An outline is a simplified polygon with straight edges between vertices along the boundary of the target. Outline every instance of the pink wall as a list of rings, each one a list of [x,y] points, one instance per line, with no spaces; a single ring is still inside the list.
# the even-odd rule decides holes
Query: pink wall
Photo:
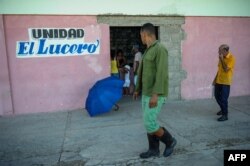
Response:
[[[6,114],[7,115],[12,114],[13,110],[12,105],[11,92],[9,74],[8,67],[8,63],[6,51],[6,46],[4,32],[4,28],[3,23],[4,25],[3,17],[4,16],[0,15],[0,55],[0,115]]]
[[[85,101],[89,88],[98,80],[109,75],[110,71],[109,66],[109,27],[106,25],[97,25],[96,16],[24,16],[12,15],[0,16],[0,109],[0,115],[43,112],[47,112],[69,110],[81,108],[85,105]],[[250,30],[250,18],[197,17],[186,17],[184,27],[187,37],[182,46],[183,59],[182,64],[183,69],[187,72],[187,78],[182,81],[181,94],[183,99],[212,98],[212,88],[211,84],[216,73],[218,60],[217,50],[219,45],[223,43],[228,43],[231,47],[231,51],[236,57],[235,78],[231,90],[231,96],[250,95]],[[85,28],[86,33],[90,36],[85,40],[89,40],[100,34],[101,49],[99,55],[92,55],[64,57],[30,58],[24,59],[16,58],[16,41],[28,40],[28,28]]]
[[[97,25],[96,16],[19,16],[7,15],[9,16],[4,16],[5,22],[7,50],[9,59],[11,80],[13,92],[13,101],[15,114],[27,113],[46,112],[65,110],[70,110],[84,107],[87,94],[89,89],[96,80],[108,76],[110,72],[108,67],[110,63],[109,60],[109,27],[106,25]],[[90,35],[88,39],[98,34],[100,37],[101,47],[99,55],[90,55],[67,57],[23,58],[25,59],[16,58],[16,41],[28,41],[28,28],[85,28],[85,33]]]
[[[187,36],[186,40],[183,42],[182,47],[183,58],[182,67],[187,73],[187,78],[182,81],[181,93],[182,99],[187,99],[212,98],[212,88],[211,84],[217,71],[218,57],[218,49],[219,45],[224,43],[229,44],[231,51],[236,56],[236,64],[233,83],[231,87],[231,96],[250,95],[250,32],[250,18],[244,18],[212,17],[186,17],[185,22],[184,29]]]

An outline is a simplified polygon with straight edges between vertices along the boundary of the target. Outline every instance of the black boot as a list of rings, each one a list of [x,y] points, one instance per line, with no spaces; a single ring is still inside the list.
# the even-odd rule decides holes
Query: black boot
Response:
[[[163,127],[164,132],[163,136],[159,138],[161,142],[163,142],[166,146],[165,151],[164,149],[163,156],[166,157],[167,157],[171,155],[177,142],[175,138],[171,136],[171,134]]]
[[[140,154],[140,158],[147,158],[152,157],[159,156],[160,153],[159,148],[159,138],[157,138],[157,137],[153,135],[147,134],[148,141],[149,145],[149,150],[146,152]]]
[[[225,115],[222,115],[219,119],[218,117],[218,121],[224,121],[228,120],[228,116],[224,114]]]

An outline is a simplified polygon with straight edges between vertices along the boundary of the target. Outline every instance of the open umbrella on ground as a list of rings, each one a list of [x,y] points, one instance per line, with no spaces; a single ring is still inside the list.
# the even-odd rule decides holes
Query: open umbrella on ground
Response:
[[[116,103],[116,102],[120,100],[122,96],[122,90],[124,82],[124,81],[112,76],[101,80],[97,81],[94,85],[89,91],[88,98],[87,96],[85,108],[88,112],[90,116],[95,116],[104,113],[109,112]]]

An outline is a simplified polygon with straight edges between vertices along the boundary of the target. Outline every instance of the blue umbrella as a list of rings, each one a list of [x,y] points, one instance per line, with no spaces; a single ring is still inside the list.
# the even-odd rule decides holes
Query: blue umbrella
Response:
[[[106,78],[96,82],[93,87],[89,90],[89,93],[87,98],[85,107],[88,112],[90,116],[94,116],[100,114],[110,111],[115,104],[122,96],[122,90],[124,82],[124,81],[119,79],[115,77],[108,77]]]

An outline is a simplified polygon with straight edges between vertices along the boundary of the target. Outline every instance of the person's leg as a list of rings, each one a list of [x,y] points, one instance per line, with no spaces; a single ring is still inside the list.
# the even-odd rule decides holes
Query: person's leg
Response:
[[[129,95],[129,87],[126,87],[126,95]]]
[[[160,129],[163,130],[163,135],[161,136],[157,136],[160,140],[162,142],[165,144],[165,149],[163,153],[163,156],[167,157],[171,155],[173,152],[174,148],[177,143],[176,139],[173,137],[172,136],[167,130],[167,128],[166,130],[164,127]]]
[[[149,103],[150,97],[144,96],[143,107],[143,114],[144,124],[147,131],[151,136],[151,137],[155,137],[156,142],[157,141],[160,140],[166,145],[166,147],[163,154],[164,154],[165,157],[169,156],[173,151],[173,149],[176,143],[176,141],[166,129],[161,127],[157,121],[157,117],[161,110],[162,106],[163,105],[165,101],[165,97],[158,97],[158,100],[157,107],[151,108],[149,108]],[[150,155],[149,150],[148,152],[142,153],[140,156],[143,158],[147,158],[152,156],[154,155]],[[159,143],[156,151],[159,152]]]
[[[124,87],[123,87],[123,94],[124,96],[126,92],[126,88]]]
[[[136,87],[137,79],[137,75],[134,75],[134,84]]]
[[[147,135],[149,147],[148,151],[141,153],[140,156],[142,158],[147,158],[155,156],[159,156],[160,151],[159,150],[159,138],[156,136],[151,133],[153,133],[160,128],[157,122],[155,122],[158,113],[156,109],[150,109],[149,107],[149,103],[150,97],[142,95],[142,103],[143,119],[144,125],[147,131]],[[159,104],[158,102],[158,106],[159,108]]]
[[[172,136],[168,131],[166,128],[162,127],[161,127],[155,132],[151,134],[155,135],[158,139],[159,137],[159,140],[165,144],[165,149],[163,153],[164,156],[166,157],[170,156],[173,152],[175,146],[177,142],[175,138],[173,137]]]
[[[163,105],[165,101],[165,97],[158,97],[157,106],[153,108],[149,108],[149,102],[151,97],[145,96],[144,97],[144,102],[143,117],[144,125],[148,133],[150,133],[156,135],[158,134],[158,130],[160,130],[161,132],[160,126],[157,119],[158,115],[160,112]]]
[[[222,85],[218,84],[215,84],[215,98],[220,108],[220,111],[216,114],[218,115],[222,115],[222,111],[221,113],[222,107],[221,97],[222,89]]]
[[[150,120],[156,124],[150,126],[156,126],[153,131],[153,128],[152,129],[153,132],[151,134],[156,136],[159,140],[165,144],[165,149],[163,153],[164,156],[167,157],[172,154],[174,147],[175,146],[177,142],[168,131],[164,127],[160,127],[158,124],[157,119],[158,114],[161,110],[161,108],[164,102],[165,102],[165,98],[159,98],[158,101],[158,105],[159,106],[155,107],[157,114],[155,116],[157,117],[151,116],[153,119]]]
[[[217,120],[219,121],[223,121],[228,120],[228,100],[230,92],[230,86],[228,85],[222,85],[221,101],[222,112],[222,116]]]
[[[130,84],[130,81],[129,80],[125,80],[123,87],[123,93],[124,95],[128,95],[128,88]]]
[[[150,133],[147,133],[148,145],[148,149],[147,151],[140,154],[140,158],[146,158],[155,157],[159,156],[160,152],[159,147],[159,138],[157,136],[149,134]]]

